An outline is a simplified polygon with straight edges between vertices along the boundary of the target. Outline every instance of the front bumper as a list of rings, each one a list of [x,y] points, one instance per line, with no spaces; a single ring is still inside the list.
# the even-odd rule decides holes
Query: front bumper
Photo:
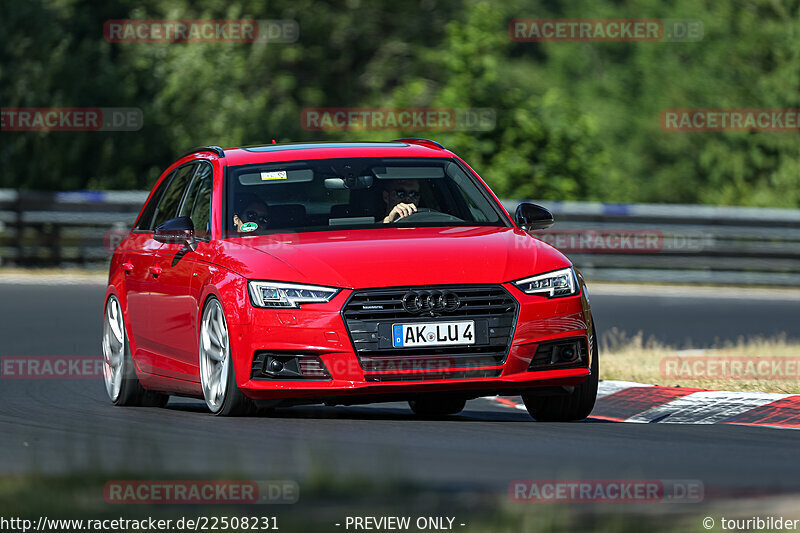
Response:
[[[591,316],[587,301],[583,295],[552,299],[538,295],[526,295],[511,284],[503,284],[502,288],[516,303],[515,318],[504,357],[494,362],[476,359],[477,365],[466,365],[462,359],[449,366],[440,360],[431,367],[413,365],[401,368],[389,366],[386,370],[365,369],[364,361],[359,358],[342,311],[354,291],[344,290],[329,303],[305,305],[299,309],[251,309],[251,319],[248,324],[230,324],[230,338],[237,384],[245,395],[255,400],[324,401],[331,403],[355,403],[364,398],[402,399],[425,393],[461,394],[469,398],[497,394],[516,394],[542,388],[559,388],[579,385],[590,375],[591,343],[588,333],[591,329]],[[295,354],[319,357],[330,375],[328,379],[274,379],[262,377],[253,371],[254,354],[265,351],[278,354]],[[581,361],[575,364],[529,370],[538,346],[543,343],[561,339],[583,340],[589,348]]]

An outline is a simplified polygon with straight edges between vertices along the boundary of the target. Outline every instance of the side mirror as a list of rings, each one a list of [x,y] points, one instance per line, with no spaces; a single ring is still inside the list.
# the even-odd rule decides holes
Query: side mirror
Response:
[[[167,244],[180,244],[185,246],[192,251],[196,250],[198,244],[196,243],[193,223],[190,217],[183,216],[168,220],[156,228],[154,234],[154,239],[159,242]]]
[[[527,231],[550,228],[554,223],[554,219],[552,213],[545,208],[530,202],[521,202],[515,212],[515,221],[521,229]]]

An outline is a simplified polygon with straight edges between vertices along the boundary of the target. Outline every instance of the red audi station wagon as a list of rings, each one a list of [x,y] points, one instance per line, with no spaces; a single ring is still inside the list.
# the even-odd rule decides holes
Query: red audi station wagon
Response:
[[[553,216],[544,208],[523,201],[512,219],[486,184],[463,160],[434,141],[403,139],[391,142],[284,144],[225,149],[212,146],[194,150],[173,163],[157,181],[133,228],[113,253],[106,296],[103,337],[106,389],[113,404],[124,406],[163,406],[170,395],[200,397],[217,416],[255,413],[257,408],[313,403],[350,405],[369,402],[408,401],[413,412],[423,416],[443,416],[461,412],[467,400],[492,395],[521,395],[531,416],[542,421],[578,420],[590,415],[599,385],[597,341],[584,280],[562,253],[528,233],[553,225]]]

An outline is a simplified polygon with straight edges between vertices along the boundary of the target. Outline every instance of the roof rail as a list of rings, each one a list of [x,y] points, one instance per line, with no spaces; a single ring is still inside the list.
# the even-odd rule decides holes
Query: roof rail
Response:
[[[225,157],[224,151],[221,147],[217,146],[206,146],[202,147],[199,147],[189,151],[181,156],[181,158],[185,157],[191,154],[201,152],[211,152],[220,157]]]
[[[443,145],[435,141],[427,139],[419,138],[403,138],[399,139],[395,139],[394,142],[406,142],[412,144],[422,145],[443,150],[445,149]]]

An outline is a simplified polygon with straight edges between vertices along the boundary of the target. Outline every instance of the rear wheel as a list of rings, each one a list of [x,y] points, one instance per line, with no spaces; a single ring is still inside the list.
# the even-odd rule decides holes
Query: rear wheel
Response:
[[[207,301],[202,317],[199,344],[199,357],[201,382],[204,398],[208,407],[213,414],[221,416],[239,416],[249,414],[255,410],[253,402],[244,396],[237,386],[230,348],[228,328],[222,307],[219,301],[212,297]]]
[[[426,396],[422,396],[417,399],[409,401],[409,406],[416,415],[424,417],[439,417],[456,414],[462,411],[465,407],[466,399],[458,397]]]
[[[120,304],[116,296],[110,296],[107,302],[104,318],[103,336],[104,378],[107,393],[113,404],[119,406],[163,407],[167,403],[169,396],[161,393],[144,389],[139,381],[134,368]]]
[[[575,388],[573,392],[567,395],[551,396],[543,396],[532,394],[522,394],[522,398],[529,413],[536,421],[551,422],[561,422],[581,420],[589,416],[594,406],[596,400],[599,378],[599,361],[596,335],[592,335],[592,351],[591,374],[584,383]]]

